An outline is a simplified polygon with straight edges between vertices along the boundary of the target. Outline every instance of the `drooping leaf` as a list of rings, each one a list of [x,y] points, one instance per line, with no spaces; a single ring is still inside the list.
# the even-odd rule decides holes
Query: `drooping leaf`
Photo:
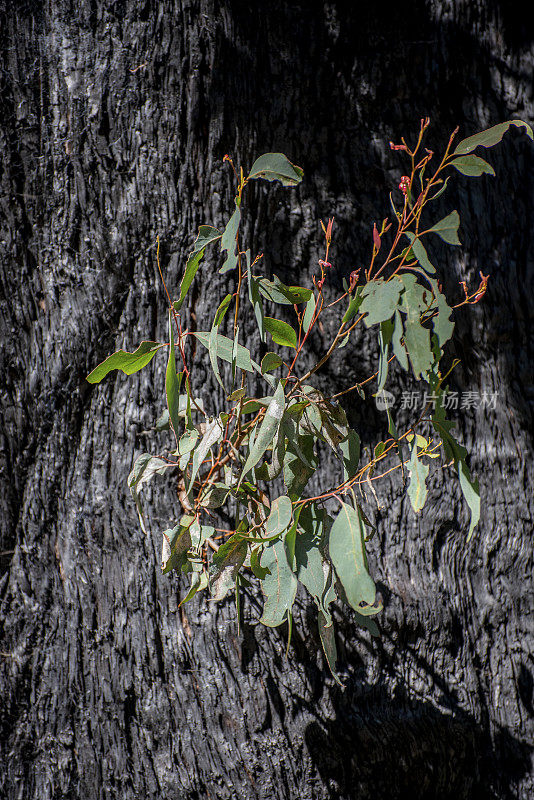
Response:
[[[431,228],[430,227],[429,232],[433,232],[440,236],[441,239],[446,242],[453,245],[460,245],[461,243],[458,236],[458,230],[460,223],[460,219],[457,211],[455,210],[438,222]]]
[[[311,298],[306,302],[306,306],[303,321],[302,330],[305,335],[308,331],[314,318],[316,307],[316,303],[315,296],[312,294]]]
[[[521,120],[515,119],[494,126],[488,129],[460,141],[455,150],[453,155],[462,155],[471,153],[477,146],[491,147],[500,142],[507,131],[512,125],[518,128],[524,128],[526,133],[530,139],[534,139],[532,128],[528,124]]]
[[[479,484],[478,479],[472,479],[470,472],[464,460],[458,464],[458,471],[461,489],[465,499],[471,511],[471,516],[467,539],[469,541],[480,518],[480,501]]]
[[[139,496],[139,492],[143,484],[152,478],[156,474],[164,474],[167,470],[178,467],[178,463],[170,463],[146,453],[139,456],[135,461],[132,469],[128,477],[127,483],[137,508],[142,530],[146,533],[144,518]]]
[[[289,496],[293,501],[300,498],[305,487],[308,481],[313,474],[315,470],[306,465],[315,463],[314,444],[316,438],[312,435],[299,435],[298,440],[298,450],[304,454],[306,459],[306,464],[302,459],[296,450],[294,442],[288,441],[283,464],[283,472],[284,480]]]
[[[296,350],[297,344],[297,336],[295,330],[286,322],[269,317],[264,317],[264,324],[265,328],[270,334],[274,342],[280,345],[290,347]]]
[[[412,365],[415,376],[417,380],[427,372],[434,360],[430,344],[430,334],[428,330],[421,325],[419,320],[414,318],[408,317],[405,324],[405,341]]]
[[[298,584],[297,579],[289,565],[284,541],[280,539],[264,549],[261,559],[261,566],[268,569],[270,574],[266,575],[262,583],[262,587],[266,597],[262,616],[259,622],[270,627],[275,627],[279,625],[285,620],[293,605],[295,598]]]
[[[435,298],[436,315],[432,319],[434,331],[438,338],[439,345],[443,349],[444,345],[452,336],[454,328],[454,323],[450,318],[453,309],[448,305],[445,295],[439,289],[438,281],[430,278],[429,281],[432,287]]]
[[[363,301],[363,295],[362,293],[363,287],[358,287],[354,296],[350,298],[349,305],[346,312],[341,321],[346,324],[352,320],[356,315]]]
[[[250,250],[247,250],[246,254],[248,283],[248,296],[254,311],[260,334],[260,338],[263,343],[265,340],[264,312],[260,291],[259,280],[252,275]]]
[[[358,468],[360,456],[360,438],[357,432],[353,429],[349,429],[347,438],[339,444],[342,453],[344,468],[344,481],[346,481],[353,477],[356,473]]]
[[[231,364],[234,347],[234,340],[217,333],[216,344],[217,357]],[[239,368],[249,372],[260,371],[260,367],[251,359],[249,350],[245,347],[238,344],[236,351],[236,363]],[[191,332],[206,349],[209,349],[210,332]]]
[[[235,584],[237,575],[245,560],[247,553],[247,543],[243,540],[239,534],[235,534],[226,542],[224,543],[214,555],[209,575],[213,601],[218,602],[225,598],[229,591]]]
[[[169,330],[170,340],[168,361],[166,373],[166,395],[170,421],[177,441],[180,434],[179,399],[181,382],[183,373],[178,376],[176,370],[176,363],[174,339],[173,318],[171,310],[169,313]]]
[[[232,270],[237,266],[238,258],[236,254],[237,242],[237,238],[241,215],[240,209],[237,205],[222,235],[221,244],[221,252],[227,252],[227,256],[220,270],[220,274],[224,274]]]
[[[362,288],[362,294],[363,300],[359,310],[363,315],[365,312],[364,322],[367,327],[383,321],[392,317],[398,305],[400,293],[402,289],[402,284],[397,276],[394,276],[387,282],[380,279],[370,281]]]
[[[108,357],[102,362],[87,376],[86,380],[90,383],[97,384],[111,371],[116,369],[121,371],[127,375],[131,375],[140,370],[150,362],[157,351],[166,345],[150,341],[143,341],[136,350],[132,353],[122,350],[117,351]]]
[[[292,521],[293,513],[293,509],[291,501],[288,496],[282,495],[274,500],[271,506],[271,510],[266,522],[265,529],[265,536],[271,537],[281,533],[286,530]]]
[[[460,156],[449,163],[465,176],[477,177],[482,175],[485,173],[495,176],[495,172],[492,166],[482,158],[473,155],[467,156]]]
[[[249,180],[261,178],[270,181],[278,180],[285,186],[296,186],[302,179],[304,174],[302,169],[289,161],[286,156],[281,153],[266,153],[258,158],[254,163],[248,176]]]
[[[368,572],[364,547],[365,530],[363,522],[358,511],[342,501],[341,508],[332,525],[329,538],[329,551],[331,560],[344,589],[349,604],[361,614],[369,614],[376,613],[380,609],[374,606],[376,595],[375,585]]]
[[[167,574],[173,570],[180,572],[185,565],[187,561],[188,552],[191,547],[190,522],[190,518],[182,517],[182,520],[172,529],[167,530],[163,534],[162,563],[162,573]],[[188,521],[184,525],[184,520]]]
[[[328,624],[327,619],[321,610],[318,611],[318,627],[321,644],[332,676],[339,686],[343,686],[341,681],[335,670],[337,659],[337,649],[335,639],[335,633],[333,624]]]
[[[241,481],[249,470],[256,466],[273,440],[278,430],[284,411],[285,404],[284,389],[280,382],[266,410],[264,418],[259,428],[254,444],[249,449],[249,453],[244,466],[240,480]]]
[[[415,439],[412,445],[410,458],[407,464],[410,476],[410,481],[407,492],[413,509],[416,513],[422,510],[426,500],[427,494],[426,480],[429,472],[429,467],[418,458],[417,443]]]
[[[261,580],[264,580],[267,574],[269,574],[269,569],[265,567],[262,567],[260,562],[263,549],[262,545],[258,546],[251,551],[250,560],[250,565],[253,572],[256,577]]]
[[[206,589],[209,582],[207,573],[203,571],[204,572],[193,572],[191,576],[191,585],[188,593],[180,602],[180,606],[190,601],[198,593]]]
[[[225,503],[229,493],[229,487],[222,482],[217,482],[208,485],[202,492],[198,499],[198,504],[204,508],[216,508],[220,507]]]
[[[179,299],[174,304],[175,311],[180,311],[187,293],[193,281],[205,252],[206,247],[210,244],[220,239],[222,235],[220,231],[210,226],[200,225],[198,235],[187,261],[184,275],[181,282]]]
[[[389,319],[380,322],[379,341],[379,367],[377,379],[377,395],[381,393],[384,388],[387,379],[388,371],[388,364],[389,348],[394,328],[394,322]]]
[[[395,313],[395,325],[392,340],[392,346],[394,354],[402,368],[406,370],[408,369],[408,356],[405,348],[401,341],[404,334],[402,319],[398,309]]]
[[[321,552],[323,544],[323,521],[314,508],[314,513],[306,509],[308,513],[300,514],[299,521],[302,531],[296,536],[295,549],[296,572],[298,579],[306,588],[310,594],[316,601],[319,607],[321,607],[329,570],[328,564]]]
[[[417,238],[412,232],[406,231],[405,235],[410,241],[410,246],[414,256],[425,271],[433,275],[436,271],[429,259],[425,248],[420,239]]]
[[[199,470],[211,447],[221,439],[223,434],[223,427],[220,422],[219,418],[215,418],[208,423],[202,437],[196,446],[193,456],[192,468],[189,483],[188,492],[190,492]]]

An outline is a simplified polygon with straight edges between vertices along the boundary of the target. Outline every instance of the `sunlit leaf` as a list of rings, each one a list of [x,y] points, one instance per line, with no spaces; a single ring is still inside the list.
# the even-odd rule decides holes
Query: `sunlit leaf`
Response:
[[[369,281],[362,289],[362,295],[363,299],[359,309],[360,313],[365,314],[364,322],[367,327],[383,321],[392,317],[398,304],[400,293],[402,289],[402,283],[395,275],[392,279],[386,282],[381,279]]]
[[[297,344],[297,336],[295,330],[286,322],[269,317],[264,317],[264,323],[265,329],[271,334],[273,341],[277,344],[290,347],[296,350]]]
[[[227,257],[220,270],[220,274],[224,274],[232,270],[237,266],[238,258],[236,254],[237,242],[237,238],[241,215],[240,209],[237,206],[231,217],[222,235],[221,244],[221,252],[227,252]]]
[[[265,536],[271,537],[281,533],[286,530],[292,521],[293,513],[293,509],[291,501],[288,496],[282,495],[274,500],[271,505],[271,509],[265,525]]]
[[[242,471],[241,481],[249,470],[256,466],[273,440],[276,434],[284,412],[285,403],[284,390],[280,382],[266,410],[264,418],[261,424],[253,446],[250,447],[248,456]]]
[[[247,553],[247,543],[243,540],[239,534],[234,534],[227,542],[219,547],[219,550],[214,554],[209,574],[213,602],[218,602],[225,598],[229,591],[235,584],[237,575],[245,560]]]
[[[132,353],[122,350],[117,351],[108,357],[101,363],[87,376],[86,380],[90,383],[97,384],[111,371],[116,369],[121,371],[127,375],[131,375],[140,370],[150,362],[157,351],[166,345],[150,341],[142,341],[137,350]]]
[[[187,261],[184,275],[181,282],[179,299],[174,304],[175,311],[179,311],[183,304],[186,295],[192,283],[205,252],[206,247],[210,244],[221,239],[222,233],[215,228],[205,225],[200,226],[198,235]]]
[[[410,476],[410,480],[407,491],[413,510],[417,513],[422,510],[426,500],[427,494],[426,480],[429,472],[429,467],[418,458],[417,445],[415,440],[412,445],[410,458],[407,464]]]
[[[179,396],[182,377],[183,372],[177,375],[174,339],[173,318],[172,312],[169,312],[169,330],[170,340],[168,361],[166,373],[166,395],[170,421],[177,440],[180,433],[179,400]]]
[[[422,267],[430,274],[434,274],[436,270],[429,259],[425,248],[420,239],[416,238],[412,232],[406,231],[405,235],[410,241],[410,246],[414,256]]]
[[[342,501],[340,512],[336,517],[330,531],[329,542],[329,553],[336,572],[343,586],[349,604],[360,613],[377,613],[380,609],[374,606],[376,595],[375,585],[368,572],[364,548],[365,529],[358,511]]]
[[[266,597],[262,616],[259,622],[270,627],[275,627],[284,622],[293,605],[295,598],[298,584],[297,579],[289,565],[284,541],[280,539],[264,549],[261,559],[261,566],[268,569],[270,574],[267,574],[262,583],[262,588]]]
[[[217,356],[223,360],[231,364],[234,347],[234,340],[217,333],[216,344]],[[251,360],[250,353],[246,347],[237,344],[237,366],[241,369],[251,372],[255,370],[260,371],[260,367]],[[190,332],[208,350],[209,347],[210,332]]]

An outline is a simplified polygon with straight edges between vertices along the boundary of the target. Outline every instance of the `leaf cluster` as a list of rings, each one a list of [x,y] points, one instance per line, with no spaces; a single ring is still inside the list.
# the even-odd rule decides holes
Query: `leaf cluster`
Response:
[[[146,523],[140,498],[141,487],[155,475],[172,473],[178,490],[179,512],[171,527],[163,532],[162,570],[188,574],[191,586],[182,602],[190,601],[199,591],[210,590],[213,601],[221,601],[233,590],[239,603],[239,589],[258,579],[266,599],[260,622],[273,627],[290,621],[299,582],[317,604],[319,633],[327,661],[335,678],[336,650],[331,607],[337,597],[351,607],[357,621],[375,635],[379,632],[374,618],[382,608],[369,568],[365,546],[375,531],[363,507],[361,486],[374,490],[376,480],[399,469],[413,510],[420,513],[427,496],[426,482],[434,458],[453,465],[470,512],[469,539],[481,515],[478,482],[469,471],[466,449],[457,442],[443,402],[447,373],[443,369],[444,348],[454,333],[453,309],[480,301],[488,282],[485,275],[474,293],[464,285],[464,298],[452,305],[445,295],[427,249],[433,237],[458,247],[460,219],[456,209],[436,221],[431,203],[444,192],[453,170],[472,177],[494,174],[493,168],[473,150],[497,144],[510,126],[523,128],[532,140],[532,129],[519,119],[507,122],[459,142],[453,150],[455,131],[436,166],[433,152],[422,146],[429,120],[422,120],[418,141],[412,150],[405,142],[391,147],[404,152],[410,161],[409,174],[401,179],[401,204],[390,195],[392,218],[373,225],[369,264],[351,275],[338,298],[327,303],[325,293],[334,220],[322,225],[326,251],[310,286],[287,286],[277,276],[260,274],[261,258],[243,248],[241,230],[244,190],[252,180],[278,181],[285,187],[296,187],[304,172],[280,153],[268,153],[257,159],[248,173],[233,166],[238,189],[225,230],[202,224],[186,262],[177,300],[168,297],[169,342],[142,342],[135,352],[117,351],[92,371],[87,380],[96,384],[114,369],[130,375],[147,366],[158,351],[167,352],[166,409],[156,427],[170,429],[173,444],[166,455],[140,454],[127,480],[144,530]],[[365,397],[366,385],[373,384],[376,398],[384,393],[392,360],[430,388],[431,401],[410,427],[400,433],[386,404],[388,437],[367,456],[361,452],[359,433],[350,426],[339,396],[326,397],[314,386],[313,377],[339,347],[346,347],[359,324],[376,332],[380,355],[374,375],[350,388]],[[220,273],[233,279],[235,289],[220,300],[209,331],[185,331],[180,314],[207,249],[214,247],[220,249]],[[214,375],[228,401],[223,411],[214,417],[207,415],[202,398],[193,397],[185,343],[192,336],[206,350]],[[320,359],[308,371],[299,370],[299,356],[324,313],[339,313],[337,331]],[[306,493],[309,480],[320,468],[320,448],[330,448],[339,464],[339,481],[316,497]],[[255,356],[239,340],[242,303],[249,303],[258,327],[263,357]],[[262,377],[264,395],[252,394],[253,375]],[[225,528],[217,527],[222,516],[231,521]],[[434,433],[424,435],[424,425]]]

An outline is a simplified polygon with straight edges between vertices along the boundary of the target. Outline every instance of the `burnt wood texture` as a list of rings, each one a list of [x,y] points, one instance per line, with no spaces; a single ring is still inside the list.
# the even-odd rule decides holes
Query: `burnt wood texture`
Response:
[[[356,627],[347,608],[336,611],[343,693],[332,681],[320,651],[313,608],[299,594],[293,643],[285,658],[286,631],[257,626],[259,599],[252,590],[244,598],[242,632],[238,633],[230,600],[216,607],[204,600],[177,609],[185,585],[160,574],[160,532],[178,510],[174,487],[161,479],[145,492],[151,535],[141,533],[125,481],[135,455],[165,446],[146,434],[162,409],[165,357],[131,379],[116,373],[94,388],[83,377],[112,350],[147,339],[166,340],[166,310],[154,263],[157,234],[169,285],[175,290],[198,224],[223,225],[228,217],[233,187],[225,153],[246,165],[262,152],[281,151],[306,170],[298,190],[255,186],[249,193],[246,234],[279,276],[308,282],[322,251],[317,219],[335,215],[334,282],[369,257],[372,224],[390,213],[388,195],[406,169],[387,142],[416,134],[421,116],[431,116],[433,142],[441,147],[457,123],[463,136],[516,116],[532,123],[534,43],[519,3],[470,0],[359,3],[204,0],[0,0],[0,523],[1,577],[0,705],[1,743],[0,796],[9,799],[162,800],[436,798],[533,798],[533,403],[534,153],[530,141],[514,130],[488,155],[498,178],[456,179],[439,212],[459,208],[464,249],[435,249],[446,290],[461,299],[460,279],[478,286],[478,270],[491,275],[485,302],[458,314],[452,354],[463,358],[451,386],[461,392],[497,393],[496,407],[458,410],[458,436],[467,446],[482,489],[482,521],[471,542],[466,544],[467,514],[451,469],[438,470],[431,479],[429,504],[419,518],[412,513],[395,478],[366,501],[379,530],[370,545],[370,562],[385,604],[378,641]],[[375,342],[363,338],[340,353],[318,379],[338,391],[369,374],[378,354]],[[186,304],[187,325],[206,330],[226,281],[208,257]],[[385,417],[348,396],[347,407],[366,444],[382,437]],[[194,352],[196,388],[215,404],[222,400],[204,355]],[[395,374],[393,392],[421,390],[403,374]],[[311,342],[318,352],[328,337],[328,325]],[[250,320],[247,342],[257,345]]]

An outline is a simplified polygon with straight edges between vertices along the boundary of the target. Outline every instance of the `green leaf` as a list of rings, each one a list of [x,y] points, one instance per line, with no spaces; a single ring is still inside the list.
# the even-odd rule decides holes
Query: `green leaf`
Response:
[[[439,344],[442,349],[447,341],[452,338],[455,323],[451,321],[450,317],[452,313],[452,308],[448,305],[446,297],[440,290],[437,280],[429,278],[435,297],[435,305],[437,313],[432,319],[434,331],[438,339]]]
[[[248,289],[249,299],[253,308],[260,334],[260,338],[262,342],[265,342],[264,312],[260,291],[259,282],[251,273],[251,261],[250,250],[247,250],[246,254],[248,283]]]
[[[458,231],[460,220],[458,212],[455,210],[448,215],[433,226],[428,232],[433,232],[440,236],[441,239],[446,242],[453,245],[460,245],[461,243],[458,237]]]
[[[261,178],[270,181],[278,180],[285,186],[296,186],[302,179],[304,174],[302,169],[289,161],[286,156],[280,153],[266,153],[258,158],[254,163],[248,176],[249,180]]]
[[[274,370],[281,366],[283,362],[282,358],[277,354],[272,352],[268,352],[263,358],[261,364],[261,369],[262,373],[269,372]]]
[[[453,155],[462,155],[470,153],[479,146],[491,147],[500,142],[507,131],[512,125],[518,128],[524,128],[526,133],[530,139],[534,139],[532,128],[526,123],[519,119],[515,119],[499,124],[463,140],[458,144]]]
[[[427,493],[426,481],[429,471],[429,467],[421,462],[418,457],[416,440],[413,440],[410,459],[407,463],[410,476],[410,481],[407,492],[413,509],[416,513],[421,511],[426,501]]]
[[[277,432],[284,412],[285,403],[284,388],[280,382],[266,410],[264,418],[259,428],[258,433],[253,446],[251,446],[241,475],[240,482],[251,468],[256,466],[273,440]]]
[[[270,513],[265,526],[265,536],[271,537],[281,533],[289,527],[293,517],[293,509],[291,501],[286,495],[282,495],[274,500],[271,506]]]
[[[234,347],[234,340],[217,333],[216,344],[217,357],[231,364]],[[251,372],[255,370],[260,371],[260,367],[251,360],[250,353],[246,347],[237,344],[237,366],[241,369]],[[207,349],[209,349],[210,332],[190,332]]]
[[[352,320],[356,315],[363,301],[362,288],[364,287],[358,287],[355,296],[350,299],[348,308],[345,314],[342,319],[342,322],[346,324]]]
[[[477,156],[472,155],[470,156],[462,156],[457,158],[449,163],[465,176],[477,177],[485,173],[495,176],[495,172],[492,166],[483,159]]]
[[[266,278],[259,278],[258,283],[259,289],[263,296],[272,302],[283,305],[292,305],[309,302],[313,295],[310,289],[298,286],[288,286],[281,282],[277,276],[273,274],[273,281]]]
[[[347,438],[339,444],[342,453],[344,468],[344,481],[348,480],[356,474],[359,463],[360,455],[360,438],[357,432],[353,429],[349,429]]]
[[[242,539],[240,534],[235,534],[226,542],[220,547],[213,557],[212,565],[210,569],[210,581],[213,601],[218,602],[225,598],[229,591],[235,584],[237,575],[245,560],[248,549],[247,543]]]
[[[175,311],[180,311],[187,293],[195,276],[205,252],[206,247],[210,244],[220,239],[222,235],[217,229],[206,225],[200,226],[198,235],[187,261],[184,275],[181,282],[179,299],[173,303]]]
[[[344,687],[335,670],[337,659],[337,651],[335,639],[335,632],[332,622],[328,623],[327,619],[321,610],[318,611],[318,627],[321,644],[332,676],[338,685]]]
[[[180,572],[187,562],[188,558],[188,552],[191,547],[190,523],[185,525],[183,523],[185,517],[182,517],[182,521],[172,529],[164,530],[163,537],[162,560],[162,573],[167,574],[173,570]]]
[[[146,533],[144,518],[139,496],[141,486],[157,474],[163,474],[169,469],[178,467],[178,463],[171,463],[145,453],[137,458],[129,475],[127,482],[138,511],[142,531]]]
[[[286,322],[269,317],[265,317],[264,322],[265,328],[271,335],[274,342],[280,345],[290,347],[296,350],[297,344],[297,336],[295,330]]]
[[[190,601],[198,593],[206,589],[208,585],[208,576],[206,572],[193,572],[191,578],[191,584],[190,589],[186,596],[182,600],[179,605],[180,606]]]
[[[190,492],[199,470],[211,447],[221,439],[223,434],[223,428],[218,417],[208,423],[202,437],[196,446],[193,456],[192,469],[189,482],[188,493]]]
[[[220,304],[216,312],[214,320],[214,325],[218,327],[222,322],[230,304],[232,299],[232,295],[228,293]]]
[[[379,341],[379,367],[377,379],[377,395],[382,392],[387,379],[389,363],[388,365],[389,347],[394,329],[394,321],[389,319],[380,322]]]
[[[289,565],[284,541],[280,539],[264,549],[261,559],[261,566],[268,569],[269,573],[263,580],[262,587],[266,597],[262,616],[259,622],[270,627],[275,627],[279,625],[285,620],[293,605],[295,598],[298,584],[297,579]]]
[[[307,333],[313,320],[316,308],[316,302],[315,297],[313,293],[309,300],[307,301],[303,320],[303,324],[302,329],[305,335]]]
[[[283,470],[284,482],[288,491],[289,496],[293,501],[299,499],[308,481],[313,474],[315,470],[306,465],[315,463],[314,444],[316,438],[312,435],[302,435],[298,437],[298,448],[295,447],[295,442],[288,441],[283,465]],[[304,454],[307,464],[302,459],[300,453]]]
[[[90,383],[94,384],[98,383],[111,371],[116,369],[123,371],[126,375],[130,375],[140,370],[150,362],[157,351],[166,345],[150,341],[142,341],[136,351],[130,353],[121,349],[108,357],[101,363],[87,376],[86,380]]]
[[[296,537],[295,548],[296,571],[298,579],[316,601],[320,609],[325,591],[328,575],[328,565],[321,553],[320,549],[323,544],[323,518],[317,515],[317,509],[313,509],[315,513],[305,513],[300,515],[299,522],[303,529]]]
[[[237,238],[241,215],[240,209],[237,206],[231,217],[222,235],[221,244],[221,252],[227,251],[227,256],[225,261],[218,273],[224,274],[232,270],[237,266],[238,258],[236,254],[237,242]]]
[[[180,430],[179,401],[180,389],[183,373],[178,376],[176,370],[176,365],[173,324],[173,316],[171,311],[169,311],[169,333],[170,337],[169,354],[166,375],[166,395],[170,421],[177,440],[178,440]]]
[[[406,321],[405,341],[412,365],[415,377],[418,381],[420,376],[424,376],[427,371],[433,363],[434,359],[430,345],[430,334],[427,328],[422,327],[418,319],[408,317]]]
[[[261,545],[259,547],[255,548],[251,551],[250,560],[251,568],[255,576],[259,579],[263,581],[268,573],[269,575],[269,569],[261,566],[260,561],[261,556],[263,549]]]
[[[408,358],[406,350],[401,341],[404,334],[402,319],[398,309],[395,313],[395,326],[392,338],[392,344],[393,352],[402,368],[406,370],[408,369]]]
[[[465,499],[471,511],[471,517],[467,540],[468,542],[471,538],[474,530],[480,519],[480,501],[479,484],[478,479],[472,479],[464,460],[458,464],[458,471],[461,489]]]
[[[330,530],[329,545],[329,551],[331,560],[344,589],[349,604],[360,613],[376,613],[381,609],[374,606],[376,595],[375,585],[368,572],[364,547],[365,530],[359,512],[347,504],[342,502],[341,508]]]
[[[425,269],[428,273],[433,274],[437,271],[429,260],[426,250],[420,239],[416,238],[415,234],[407,231],[405,234],[410,241],[411,250],[412,250],[415,257],[423,269]]]
[[[225,503],[229,493],[229,487],[225,484],[221,482],[217,482],[207,486],[199,497],[198,500],[199,505],[205,508],[216,508],[220,507]]]
[[[402,286],[401,281],[394,275],[390,280],[386,282],[381,279],[369,281],[362,289],[362,294],[363,300],[361,304],[360,312],[365,315],[364,322],[367,327],[383,321],[392,317],[397,307]]]

